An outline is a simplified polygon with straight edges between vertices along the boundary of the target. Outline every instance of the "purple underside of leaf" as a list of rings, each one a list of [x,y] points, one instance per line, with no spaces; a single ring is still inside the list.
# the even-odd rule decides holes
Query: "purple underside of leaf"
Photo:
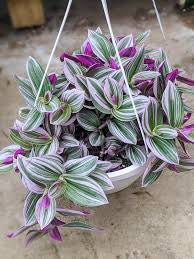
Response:
[[[81,54],[77,54],[76,57],[82,65],[89,68],[90,67],[96,64],[102,64],[100,65],[104,64],[99,60],[98,60],[95,58],[88,55]]]
[[[194,130],[194,124],[192,124],[187,126],[186,126],[182,129],[178,131],[178,136],[184,141],[188,143],[194,144],[194,138],[191,136],[188,135]]]
[[[170,164],[168,165],[168,169],[170,169],[170,170],[175,172],[180,173],[179,170],[178,170],[176,165]]]
[[[94,54],[90,44],[88,40],[85,45],[84,52],[84,54],[89,55],[93,55]]]
[[[6,158],[3,162],[4,165],[9,165],[13,163],[13,156],[10,156]]]
[[[61,54],[60,57],[61,62],[63,62],[65,58],[69,59],[76,62],[77,63],[81,62],[79,60],[79,59],[65,52]]]
[[[144,81],[140,80],[137,82],[136,83],[135,87],[139,89],[141,91],[142,91],[149,86],[151,87],[153,85],[153,81],[151,80],[146,80]]]
[[[176,79],[178,80],[176,81],[178,81],[191,86],[194,86],[194,80],[193,80],[189,78],[188,78],[178,75]]]
[[[136,48],[134,47],[128,47],[130,48],[126,48],[119,51],[120,58],[121,57],[131,57],[129,58],[133,57],[136,53]]]
[[[166,77],[168,81],[169,80],[172,82],[174,82],[178,75],[179,75],[180,71],[179,69],[176,69],[168,73]]]
[[[184,115],[183,123],[185,124],[189,119],[190,121],[191,116],[192,118],[192,113],[188,112],[188,113]]]
[[[51,73],[48,77],[49,80],[52,85],[55,85],[57,82],[57,77],[55,73]]]
[[[30,226],[23,226],[18,229],[14,232],[7,234],[7,237],[10,238],[14,238],[21,234],[33,226],[37,224],[34,224]]]
[[[18,155],[23,155],[23,157],[26,153],[26,151],[25,150],[21,148],[21,149],[16,150],[14,153],[14,158],[16,159]]]
[[[117,63],[114,58],[110,58],[109,60],[109,64],[112,69],[118,69],[119,68],[117,64]]]
[[[50,204],[50,199],[48,195],[44,195],[46,196],[43,196],[41,203],[40,207],[41,206],[43,206],[45,208],[49,208]]]
[[[57,227],[55,227],[49,231],[49,235],[53,240],[58,241],[62,241],[62,238],[60,233]]]

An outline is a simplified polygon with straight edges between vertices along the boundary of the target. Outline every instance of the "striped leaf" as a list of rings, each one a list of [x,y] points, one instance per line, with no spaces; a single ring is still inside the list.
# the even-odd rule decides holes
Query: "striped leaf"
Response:
[[[147,159],[146,151],[144,147],[142,146],[135,145],[131,145],[126,148],[126,154],[127,158],[131,161],[132,164],[137,165],[142,165],[146,163]]]
[[[43,113],[54,112],[60,108],[60,101],[58,97],[57,96],[53,96],[51,100],[48,102],[46,101],[44,97],[40,97],[37,102],[36,107],[38,111]]]
[[[30,143],[22,138],[18,130],[14,129],[10,129],[10,139],[16,144],[24,148],[25,149],[30,150],[32,146]]]
[[[41,197],[40,195],[35,193],[29,192],[25,200],[24,205],[23,211],[25,226],[31,226],[31,225],[36,223],[36,219],[35,212],[36,204],[40,198]]]
[[[89,231],[98,231],[98,229],[96,229],[96,228],[89,225],[85,223],[76,221],[72,221],[74,222],[67,223],[62,227],[66,228],[70,228],[82,230]]]
[[[155,71],[144,71],[136,73],[132,78],[132,81],[137,82],[135,81],[144,80],[151,80],[157,78],[160,74],[159,72]]]
[[[105,80],[104,89],[104,94],[107,101],[114,107],[118,108],[122,105],[123,99],[123,91],[121,87],[117,81],[110,77]]]
[[[35,95],[32,88],[31,82],[27,79],[21,77],[15,76],[15,79],[16,81],[19,85],[19,89],[20,93],[25,100],[26,102],[29,106],[33,106],[35,101],[36,96]]]
[[[98,183],[97,183],[92,179],[88,177],[82,177],[69,175],[68,177],[65,177],[66,182],[67,182],[64,186],[64,193],[65,197],[69,199],[76,204],[87,207],[93,207],[103,205],[108,203],[108,201],[105,194],[103,190]]]
[[[77,120],[80,125],[86,130],[89,131],[95,131],[100,125],[100,121],[96,114],[96,113],[92,112],[94,111],[87,110],[86,109],[77,114]]]
[[[86,77],[84,76],[78,75],[80,76],[76,76],[75,79],[75,85],[76,89],[83,91],[85,95],[85,99],[89,101],[90,101],[90,95],[88,90]]]
[[[89,30],[88,35],[88,39],[90,43],[92,49],[95,55],[103,61],[108,63],[110,58],[110,57],[115,55],[115,51],[113,46],[111,42],[103,35],[101,33]]]
[[[73,61],[69,59],[65,58],[64,61],[64,67],[63,71],[65,76],[67,79],[71,84],[75,84],[75,76],[80,75],[82,75],[83,74],[81,69],[79,65]]]
[[[57,180],[62,173],[64,173],[64,170],[62,165],[50,156],[46,156],[29,158],[28,159],[24,157],[20,156],[18,156],[17,160],[17,164],[20,172],[23,176],[30,179],[31,180],[44,185],[51,184]]]
[[[51,136],[42,128],[36,128],[38,129],[28,132],[23,131],[20,133],[21,137],[27,142],[32,144],[30,145],[42,145],[47,144],[51,142]]]
[[[135,132],[131,126],[129,122],[125,122],[119,121],[115,119],[114,119],[107,121],[108,128],[109,130],[112,134],[114,136],[118,139],[124,143],[129,144],[136,144],[137,140],[137,137]]]
[[[100,81],[98,82],[103,82],[108,76],[112,74],[115,70],[111,68],[105,67],[101,67],[96,69],[95,69],[92,71],[88,72],[88,76],[92,77],[98,80]]]
[[[145,109],[142,116],[142,126],[144,130],[144,131],[148,136],[152,136],[153,135],[153,131],[156,126],[162,124],[163,122],[163,120],[160,106],[159,105],[159,104],[155,98],[149,97],[149,101],[148,104]]]
[[[180,95],[178,90],[174,84],[170,81],[169,80],[166,88],[163,94],[162,100],[162,104],[163,110],[164,110],[169,122],[172,127],[179,128],[181,127],[183,123],[184,113],[184,107],[183,102]]]
[[[168,163],[173,164],[179,164],[179,159],[176,147],[174,140],[167,139],[163,139],[155,136],[155,137],[152,138],[148,137],[146,139],[147,144],[149,148],[153,153],[155,156]]]
[[[71,108],[69,104],[62,104],[60,108],[51,114],[50,119],[50,123],[54,125],[63,125],[70,119],[71,115]]]
[[[29,56],[27,63],[27,73],[31,83],[33,91],[35,95],[37,94],[42,80],[44,74],[44,70],[43,69],[40,65],[34,58],[30,57]],[[40,96],[44,96],[44,94],[48,91],[52,89],[52,85],[51,85],[47,76],[46,77],[43,84],[40,94]]]
[[[141,67],[143,64],[144,57],[144,53],[145,51],[143,46],[142,48],[140,48],[133,58],[129,61],[129,63],[125,66],[125,70],[128,81],[131,82],[132,77],[137,73],[139,72]]]
[[[89,136],[89,141],[92,146],[97,146],[95,147],[99,146],[102,146],[104,144],[105,138],[105,137],[102,132],[98,131],[96,132],[92,132]]]
[[[153,134],[161,138],[166,139],[173,139],[177,137],[178,135],[177,130],[176,130],[172,127],[168,125],[159,125],[155,127],[153,131],[155,133]]]
[[[104,161],[98,160],[97,165],[95,169],[95,172],[100,172],[104,173],[108,171],[111,167],[111,162],[109,161]]]
[[[10,145],[10,146],[3,148],[0,152],[0,172],[8,172],[12,170],[13,168],[13,158],[15,157],[13,157],[16,150],[20,149],[20,146],[16,145]]]
[[[114,187],[110,179],[107,174],[107,173],[97,171],[93,171],[95,172],[91,173],[91,178],[97,182],[102,188],[104,190],[106,190],[114,188]]]
[[[25,121],[27,118],[27,117],[31,110],[29,107],[23,107],[19,108],[19,113],[18,111],[19,119],[21,119],[21,121]]]
[[[35,214],[36,214],[36,218],[39,224],[41,229],[42,229],[50,224],[49,223],[53,220],[56,213],[56,201],[55,199],[51,199],[49,200],[49,204],[48,206],[44,206],[44,196],[40,198],[36,205]]]
[[[88,176],[96,167],[98,158],[94,156],[87,156],[82,158],[70,160],[65,163],[64,166],[67,174],[71,175],[82,176]]]
[[[149,37],[150,33],[150,30],[147,31],[139,34],[138,34],[136,38],[135,37],[135,41],[136,45],[140,45],[144,44],[145,40]]]
[[[83,107],[85,99],[84,94],[84,92],[76,89],[71,89],[73,90],[68,90],[63,93],[61,97],[62,101],[65,103],[69,104],[69,105],[71,108],[72,113],[76,113],[80,111]]]
[[[37,156],[50,155],[57,154],[57,153],[59,149],[59,141],[57,137],[55,135],[50,142],[50,143],[42,145],[40,145],[36,146],[36,152]]]
[[[119,40],[117,44],[117,47],[119,51],[123,49],[125,49],[133,46],[133,35],[131,34],[129,35],[128,35]]]
[[[73,135],[66,133],[62,135],[62,140],[61,144],[63,148],[78,147],[80,143],[79,142]]]
[[[95,79],[91,78],[87,78],[87,83],[88,87],[92,100],[93,103],[96,108],[103,113],[108,114],[112,113],[111,112],[111,107],[109,103],[107,101],[104,95],[103,89],[100,83]]]
[[[112,115],[117,119],[121,121],[128,121],[135,120],[136,118],[136,117],[131,100],[130,99],[128,96],[124,96],[124,100],[122,105],[117,109],[112,109]],[[149,99],[145,96],[137,96],[133,98],[136,109],[138,114],[144,113],[143,112],[147,104],[148,100]]]
[[[34,106],[28,114],[26,118],[26,120],[23,126],[22,130],[25,131],[31,131],[36,129],[43,123],[44,117],[45,117],[43,113],[39,112]]]

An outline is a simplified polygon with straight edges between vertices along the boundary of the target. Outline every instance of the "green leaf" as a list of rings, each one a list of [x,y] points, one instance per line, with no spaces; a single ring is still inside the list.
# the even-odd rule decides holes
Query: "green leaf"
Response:
[[[144,147],[142,146],[135,145],[131,145],[126,148],[126,154],[127,158],[131,161],[132,164],[137,165],[144,165],[146,163],[147,159],[146,151]]]
[[[135,42],[137,45],[141,45],[144,44],[145,40],[149,37],[150,33],[150,30],[149,30],[147,31],[146,31],[137,35],[136,39],[135,37]]]
[[[22,130],[27,131],[31,131],[37,129],[43,122],[45,116],[44,114],[40,112],[34,107],[35,108],[32,108],[30,112],[28,114],[26,118],[26,120],[23,126]]]
[[[3,148],[0,152],[0,172],[8,172],[12,170],[13,168],[13,161],[10,161],[10,163],[5,163],[6,160],[10,158],[13,158],[14,152],[19,149],[20,149],[20,146],[16,145],[10,145],[10,146]]]
[[[84,76],[78,75],[80,76],[76,76],[75,79],[75,85],[76,89],[83,91],[85,95],[85,99],[89,101],[91,100],[90,97],[89,91],[88,90],[86,77]]]
[[[82,158],[70,160],[65,163],[64,166],[67,174],[81,176],[88,176],[96,167],[98,158],[94,156],[87,156]]]
[[[19,113],[18,111],[19,117],[22,121],[26,121],[27,117],[31,110],[29,107],[23,107],[19,108]]]
[[[111,57],[115,55],[115,51],[113,46],[111,42],[102,34],[94,31],[89,30],[88,35],[88,39],[91,45],[91,47],[96,56],[106,63],[107,62],[108,64],[110,57]]]
[[[105,80],[104,89],[104,94],[106,99],[110,104],[112,106],[118,108],[122,105],[123,99],[123,91],[121,87],[117,81],[110,77]]]
[[[69,228],[78,229],[82,230],[91,231],[97,231],[97,229],[85,223],[76,221],[72,221],[74,222],[67,223],[62,227]]]
[[[57,110],[51,114],[50,119],[51,124],[56,125],[62,125],[64,124],[70,119],[71,115],[71,109],[70,105],[66,103],[67,104],[62,104],[60,108],[60,109]]]
[[[63,102],[69,104],[69,105],[71,108],[72,113],[78,113],[83,107],[85,99],[84,94],[84,92],[76,89],[71,89],[73,90],[67,90],[62,94],[61,98]]]
[[[174,140],[167,139],[163,139],[159,137],[156,136],[152,138],[148,137],[146,139],[147,144],[149,148],[154,154],[155,156],[168,163],[173,164],[179,164],[179,159],[177,149]]]
[[[136,82],[137,79],[137,81],[140,80],[151,80],[157,78],[160,74],[159,72],[155,71],[142,71],[137,73],[132,77],[132,81]]]
[[[24,140],[21,136],[18,130],[12,129],[10,129],[10,139],[16,144],[17,144],[25,149],[31,149],[32,145],[27,141]]]
[[[64,193],[65,197],[69,199],[76,204],[78,204],[82,206],[91,207],[103,205],[108,203],[106,196],[104,193],[103,189],[92,179],[88,177],[71,176],[69,175],[70,176],[64,178],[67,182],[64,186]]]
[[[144,130],[145,133],[149,136],[153,136],[153,131],[156,126],[162,124],[163,122],[163,118],[160,106],[156,99],[152,97],[149,97],[149,101],[148,104],[145,109],[142,116],[142,126]]]
[[[77,114],[77,120],[80,125],[86,130],[89,131],[95,131],[100,125],[100,121],[96,114],[92,111],[84,109],[85,110],[83,110]]]
[[[61,145],[63,148],[78,147],[79,147],[80,142],[72,135],[68,133],[66,133],[62,135],[62,140]]]
[[[95,79],[93,78],[87,78],[87,83],[88,87],[92,100],[92,102],[97,109],[103,113],[108,114],[112,113],[111,112],[111,107],[109,103],[107,101],[104,95],[104,91],[101,84]]]
[[[121,121],[128,121],[135,120],[136,118],[136,117],[131,100],[130,99],[128,96],[124,96],[124,100],[122,105],[117,109],[112,109],[112,115],[117,119]],[[138,114],[144,113],[143,112],[147,104],[148,100],[149,99],[145,96],[140,95],[142,96],[137,96],[133,98],[136,109]]]
[[[43,69],[40,65],[34,58],[30,57],[29,56],[27,63],[27,70],[28,76],[32,85],[32,88],[35,95],[38,93],[41,82],[44,74],[44,70]],[[46,77],[43,84],[40,94],[40,96],[44,96],[44,95],[47,91],[51,90],[52,86],[49,81],[47,75]]]
[[[106,190],[114,188],[114,187],[107,173],[101,172],[95,170],[91,175],[91,178],[95,180],[102,188],[104,190]]]
[[[41,196],[40,195],[35,193],[29,192],[25,200],[23,212],[24,218],[25,226],[31,226],[31,225],[36,223],[35,209],[36,205],[36,204]]]
[[[51,100],[48,102],[46,101],[44,97],[39,97],[36,105],[37,110],[43,113],[54,112],[59,109],[61,104],[60,101],[57,96],[53,96]]]
[[[51,142],[51,136],[42,128],[36,128],[38,129],[29,132],[25,132],[25,131],[20,132],[20,136],[24,139],[23,140],[31,144],[32,145],[45,145]]]
[[[153,131],[154,135],[155,135],[161,138],[166,139],[173,139],[177,137],[178,135],[177,130],[172,127],[168,125],[159,125],[155,127]]]
[[[70,83],[74,85],[75,83],[75,76],[80,75],[82,75],[83,74],[81,69],[79,65],[73,61],[66,58],[64,60],[64,70],[63,68],[64,74],[65,76]]]
[[[107,124],[108,126],[108,128],[111,133],[111,134],[124,143],[129,144],[136,144],[137,142],[137,137],[135,132],[131,126],[129,122],[125,122],[119,121],[115,119],[111,119],[113,120],[108,120]]]
[[[172,127],[178,128],[182,127],[184,115],[184,107],[182,99],[175,85],[170,81],[169,80],[166,88],[163,94],[162,100],[162,104],[163,110],[164,110],[169,122]]]
[[[19,89],[20,93],[25,100],[28,105],[33,106],[35,101],[36,96],[35,95],[33,91],[32,86],[29,80],[21,77],[15,76],[16,81],[19,85]]]
[[[131,34],[129,35],[128,35],[119,40],[117,44],[117,47],[119,51],[123,49],[125,49],[133,46],[133,35]]]
[[[125,66],[125,70],[128,81],[131,82],[132,77],[137,73],[139,72],[141,67],[143,63],[144,57],[144,53],[145,51],[143,46],[142,48],[140,48],[133,58],[129,61],[129,63]]]
[[[97,146],[95,147],[99,146],[102,146],[104,144],[105,138],[105,137],[102,132],[98,131],[96,132],[92,132],[89,136],[89,141],[92,146]]]

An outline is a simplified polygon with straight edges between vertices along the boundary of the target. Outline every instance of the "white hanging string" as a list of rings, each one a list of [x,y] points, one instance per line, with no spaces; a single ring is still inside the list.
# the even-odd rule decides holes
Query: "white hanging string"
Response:
[[[129,96],[131,100],[132,104],[137,120],[145,146],[146,151],[148,154],[148,149],[146,141],[145,136],[140,120],[139,116],[137,112],[135,104],[133,98],[131,90],[129,86],[127,78],[125,72],[119,53],[116,42],[112,28],[111,21],[110,23],[110,18],[109,14],[106,0],[101,0],[107,23],[108,27],[111,37],[113,45],[115,49],[116,55],[118,59],[120,68],[123,75],[124,79],[127,89]]]
[[[44,73],[40,85],[36,98],[35,103],[34,105],[36,106],[38,100],[43,84],[48,72],[49,67],[51,62],[57,46],[62,32],[68,16],[72,2],[72,0],[69,0],[64,16],[62,22],[57,36],[52,50],[50,56]]]
[[[155,10],[156,15],[160,28],[161,31],[164,39],[165,41],[166,39],[164,31],[160,17],[156,4],[155,0],[152,0],[153,5]]]

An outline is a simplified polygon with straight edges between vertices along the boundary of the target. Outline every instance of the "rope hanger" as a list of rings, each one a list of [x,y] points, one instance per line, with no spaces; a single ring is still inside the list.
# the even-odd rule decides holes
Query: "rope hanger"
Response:
[[[126,84],[128,93],[131,100],[132,104],[137,120],[141,133],[145,146],[146,151],[148,154],[148,149],[143,130],[140,120],[133,98],[131,90],[129,86],[127,78],[124,70],[116,43],[116,42],[112,28],[106,0],[101,0],[102,5],[104,12],[110,35],[111,35],[112,41],[119,63],[120,68],[124,78],[125,84]],[[49,67],[53,58],[55,51],[61,36],[64,27],[71,7],[72,3],[73,0],[69,0],[63,19],[59,30],[52,50],[49,59],[44,73],[40,85],[39,90],[37,94],[35,102],[35,106],[36,106],[42,87],[48,72]],[[152,0],[153,4],[156,14],[160,29],[164,38],[166,40],[165,36],[160,17],[159,13],[156,6],[155,0]]]

